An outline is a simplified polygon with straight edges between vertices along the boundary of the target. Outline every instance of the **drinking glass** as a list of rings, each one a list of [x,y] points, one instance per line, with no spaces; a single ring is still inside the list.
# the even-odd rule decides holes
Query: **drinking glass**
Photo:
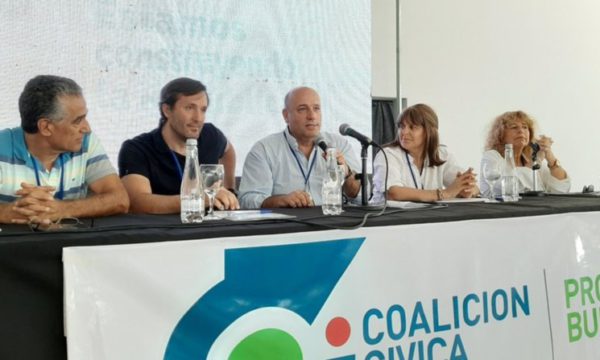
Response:
[[[216,195],[223,185],[224,173],[224,168],[222,164],[201,164],[200,168],[203,184],[203,188],[209,200],[209,206],[207,215],[203,218],[206,220],[213,220],[222,219],[214,214],[214,202]]]
[[[495,195],[494,193],[495,189],[495,185],[502,175],[499,163],[493,162],[485,162],[483,165],[483,174],[485,181],[489,184],[490,188],[490,192],[489,199],[494,201]]]

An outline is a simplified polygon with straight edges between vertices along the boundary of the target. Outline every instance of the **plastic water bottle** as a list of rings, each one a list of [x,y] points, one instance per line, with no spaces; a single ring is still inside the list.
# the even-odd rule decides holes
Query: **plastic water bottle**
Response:
[[[182,223],[201,223],[204,216],[204,195],[200,170],[197,152],[197,139],[187,139],[186,144],[186,156],[185,167],[182,180],[180,192],[181,210],[181,219]]]
[[[516,167],[514,159],[513,147],[512,144],[505,144],[505,152],[504,156],[505,162],[502,174],[501,184],[502,194],[502,201],[507,202],[514,202],[519,200],[518,185],[518,179],[516,173]]]
[[[336,148],[327,148],[326,171],[324,175],[322,186],[322,212],[326,215],[338,215],[342,213],[342,189],[343,175],[340,171],[336,157]]]

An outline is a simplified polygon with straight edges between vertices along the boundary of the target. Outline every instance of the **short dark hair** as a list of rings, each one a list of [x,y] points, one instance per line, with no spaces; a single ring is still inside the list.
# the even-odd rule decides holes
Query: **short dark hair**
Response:
[[[76,82],[68,78],[51,75],[38,75],[27,82],[19,98],[19,108],[21,119],[21,126],[24,131],[28,133],[38,133],[37,123],[40,118],[48,118],[53,121],[61,120],[63,115],[63,110],[58,97],[65,96],[82,96],[82,89]]]
[[[162,110],[162,105],[167,104],[171,109],[175,104],[180,96],[189,96],[204,92],[207,97],[207,105],[209,100],[206,86],[200,81],[185,77],[172,80],[162,88],[160,95],[159,109],[161,116],[159,123],[160,128],[167,120],[165,115]]]

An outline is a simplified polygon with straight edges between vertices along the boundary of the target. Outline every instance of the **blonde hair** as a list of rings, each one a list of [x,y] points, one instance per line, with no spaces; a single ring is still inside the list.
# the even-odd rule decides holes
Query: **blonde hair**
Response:
[[[534,119],[524,112],[519,110],[517,111],[510,111],[502,114],[495,118],[491,125],[486,139],[485,150],[496,150],[502,155],[504,155],[504,149],[505,145],[504,140],[505,130],[507,126],[518,122],[523,123],[529,128],[529,143],[535,138],[535,127],[536,127]],[[526,147],[523,151],[524,159],[526,163],[530,162],[532,150],[530,147]]]

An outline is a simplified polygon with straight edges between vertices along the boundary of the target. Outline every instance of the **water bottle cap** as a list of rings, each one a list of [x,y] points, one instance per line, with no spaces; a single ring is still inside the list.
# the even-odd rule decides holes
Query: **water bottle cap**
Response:
[[[513,148],[513,144],[505,144],[505,149],[512,149]]]
[[[186,140],[186,146],[196,146],[197,144],[197,139],[191,138],[190,138]]]

